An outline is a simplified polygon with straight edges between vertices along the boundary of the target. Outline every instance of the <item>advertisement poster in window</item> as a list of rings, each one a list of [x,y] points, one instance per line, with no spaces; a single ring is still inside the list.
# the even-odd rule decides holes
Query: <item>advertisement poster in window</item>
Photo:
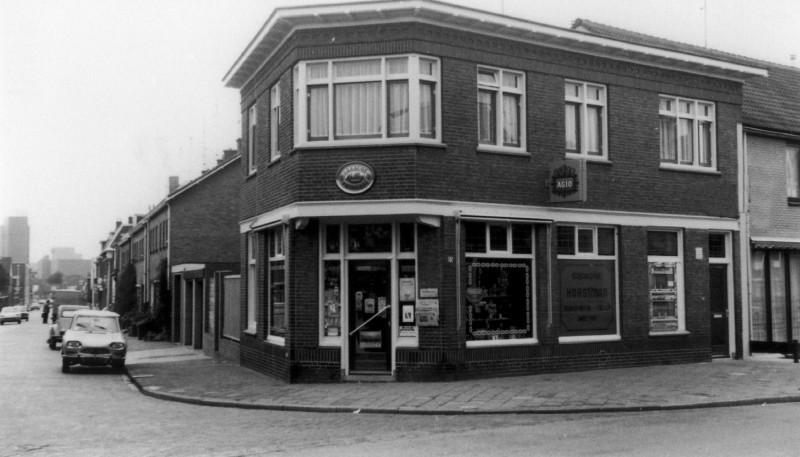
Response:
[[[439,303],[439,299],[421,299],[417,301],[416,310],[416,322],[418,327],[429,326],[438,326]]]
[[[678,295],[676,279],[677,263],[650,263],[649,268],[649,279],[651,304],[650,313],[650,332],[670,332],[679,330],[678,309],[678,305],[677,301]]]
[[[560,336],[613,335],[617,333],[616,316],[615,262],[611,260],[563,260],[559,262],[561,313],[561,329]]]

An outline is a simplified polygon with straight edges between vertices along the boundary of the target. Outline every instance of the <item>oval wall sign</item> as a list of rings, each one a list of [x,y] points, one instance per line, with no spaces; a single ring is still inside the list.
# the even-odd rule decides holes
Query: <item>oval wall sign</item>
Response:
[[[375,174],[371,166],[362,162],[350,162],[341,166],[338,171],[336,177],[337,186],[344,192],[350,194],[357,194],[365,192],[373,185],[375,178]]]

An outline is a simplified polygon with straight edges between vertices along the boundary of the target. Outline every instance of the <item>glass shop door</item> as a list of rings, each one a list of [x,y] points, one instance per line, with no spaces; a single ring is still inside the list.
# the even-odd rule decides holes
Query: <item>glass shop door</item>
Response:
[[[386,373],[391,371],[392,340],[391,335],[391,260],[350,260],[348,268],[349,364],[350,372]]]

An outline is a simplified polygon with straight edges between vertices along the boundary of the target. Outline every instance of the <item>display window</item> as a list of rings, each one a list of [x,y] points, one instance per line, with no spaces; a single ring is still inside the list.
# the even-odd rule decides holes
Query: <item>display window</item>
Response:
[[[673,333],[685,331],[685,318],[683,292],[682,233],[678,231],[650,231],[647,235],[648,271],[650,298],[650,334]]]
[[[464,226],[466,249],[466,338],[468,346],[477,346],[499,344],[518,344],[524,341],[535,342],[533,251],[533,226],[529,224],[517,224],[465,221]]]
[[[556,227],[556,241],[558,257],[559,297],[559,343],[614,340],[619,339],[619,317],[617,275],[617,230],[613,227],[579,226],[565,225]]]

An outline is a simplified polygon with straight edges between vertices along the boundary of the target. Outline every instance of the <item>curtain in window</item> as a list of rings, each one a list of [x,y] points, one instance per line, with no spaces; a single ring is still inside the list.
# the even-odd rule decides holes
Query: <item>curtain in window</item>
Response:
[[[503,144],[509,146],[520,146],[520,115],[519,96],[512,94],[503,94]]]
[[[578,118],[579,112],[578,105],[570,103],[565,104],[565,116],[566,150],[576,152],[580,152],[579,137],[580,139],[579,128],[580,123]]]
[[[434,100],[434,84],[430,83],[420,83],[420,133],[422,136],[431,137],[435,136],[435,123]]]
[[[479,91],[478,95],[479,115],[479,142],[481,143],[496,144],[495,135],[495,93],[488,91]]]
[[[389,136],[409,136],[409,88],[408,81],[391,81],[387,83],[388,97],[388,129]]]
[[[380,136],[381,132],[380,110],[381,104],[380,98],[381,92],[381,82],[377,82],[340,84],[335,85],[335,137],[369,137]]]
[[[680,163],[685,164],[693,164],[693,136],[692,132],[693,122],[691,119],[679,119],[679,123],[680,159]]]
[[[661,116],[660,119],[660,141],[661,161],[674,163],[677,162],[677,156],[676,119],[671,117]]]
[[[700,121],[698,131],[699,135],[698,144],[699,149],[698,154],[699,164],[702,166],[711,166],[711,123],[706,121]]]
[[[328,139],[328,90],[327,86],[319,86],[315,87],[309,87],[309,102],[308,111],[309,139]]]
[[[587,106],[587,114],[588,118],[587,123],[587,151],[589,155],[602,155],[602,108],[597,106]]]
[[[793,147],[787,149],[787,194],[789,198],[800,198],[800,148]]]
[[[785,264],[783,252],[773,252],[769,254],[771,305],[772,317],[771,321],[772,329],[772,341],[777,342],[788,342],[787,328],[786,301]]]
[[[767,341],[766,298],[765,281],[764,268],[765,252],[761,251],[757,251],[753,253],[752,272],[752,279],[753,283],[751,305],[751,340],[756,341]]]

